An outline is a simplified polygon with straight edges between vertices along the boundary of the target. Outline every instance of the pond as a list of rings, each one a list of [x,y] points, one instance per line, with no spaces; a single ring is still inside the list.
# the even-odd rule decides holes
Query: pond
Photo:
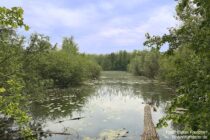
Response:
[[[47,93],[49,94],[40,101],[34,101],[31,105],[31,112],[34,119],[42,124],[42,130],[59,133],[67,133],[72,135],[66,135],[54,134],[42,139],[51,140],[123,140],[139,140],[144,128],[144,107],[146,103],[152,103],[156,109],[152,111],[152,115],[155,125],[164,114],[166,103],[172,99],[172,90],[163,83],[161,83],[155,80],[150,80],[143,77],[134,76],[131,74],[124,72],[117,72],[111,71],[107,72],[102,72],[100,79],[96,81],[92,84],[76,88]],[[158,132],[160,139],[169,139],[169,136],[167,132],[172,130],[171,126],[163,129],[159,129]]]

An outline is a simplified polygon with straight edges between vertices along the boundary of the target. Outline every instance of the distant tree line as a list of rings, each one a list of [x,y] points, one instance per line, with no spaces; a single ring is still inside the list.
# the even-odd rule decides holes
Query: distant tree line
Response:
[[[152,49],[154,50],[148,51],[145,50],[141,51],[136,50],[132,52],[122,51],[121,51],[114,53],[99,55],[88,55],[91,59],[98,63],[102,68],[103,70],[112,71],[128,71],[134,74],[135,75],[145,76],[150,78],[154,78],[157,76],[159,68],[159,60],[160,54],[158,50]]]
[[[93,59],[101,66],[103,70],[108,70],[106,71],[112,70],[121,71],[125,71],[127,70],[127,66],[130,62],[131,56],[132,58],[131,53],[129,53],[125,51],[119,51],[119,52],[107,54],[99,55],[90,55],[88,56],[92,56]]]

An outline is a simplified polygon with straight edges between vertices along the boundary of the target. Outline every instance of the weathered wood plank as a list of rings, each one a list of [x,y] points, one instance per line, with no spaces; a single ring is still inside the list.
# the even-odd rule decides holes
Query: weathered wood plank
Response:
[[[159,140],[159,138],[155,128],[154,124],[152,120],[151,110],[150,105],[146,105],[144,109],[144,131],[142,135],[141,134],[141,139],[144,140]]]

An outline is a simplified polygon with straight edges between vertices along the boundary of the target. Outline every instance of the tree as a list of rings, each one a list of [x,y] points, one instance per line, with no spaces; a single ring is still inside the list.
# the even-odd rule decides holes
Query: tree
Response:
[[[24,75],[22,76],[25,82],[25,90],[30,93],[34,93],[33,94],[41,92],[44,88],[51,87],[52,85],[51,81],[43,78],[41,75],[42,70],[44,66],[42,67],[40,66],[42,62],[40,61],[44,61],[43,57],[50,53],[51,50],[53,49],[51,44],[50,42],[50,38],[47,36],[40,34],[35,33],[30,36],[29,43],[25,50],[24,51],[24,60],[22,60],[23,65],[23,69]]]
[[[54,86],[59,87],[69,87],[80,84],[85,80],[98,78],[98,77],[100,73],[100,68],[95,62],[91,61],[87,58],[85,56],[77,55],[70,55],[65,52],[61,51],[52,51],[41,58],[40,57],[40,62],[38,66],[39,73],[42,78],[47,80],[52,80],[54,84]]]
[[[7,27],[10,28],[14,28],[23,27],[26,29],[24,30],[29,30],[29,26],[24,23],[23,20],[24,20],[23,16],[23,12],[24,12],[22,8],[18,7],[13,7],[10,9],[9,9],[5,7],[0,7],[0,24],[3,28]]]
[[[104,70],[113,70],[126,71],[127,69],[128,64],[130,63],[131,55],[131,54],[125,51],[119,51],[119,52],[107,54],[101,55],[92,55],[92,56],[95,60],[102,68]]]
[[[173,77],[177,84],[177,91],[178,95],[171,103],[168,107],[167,114],[164,118],[160,120],[159,126],[163,126],[167,124],[166,120],[171,120],[175,123],[181,125],[184,130],[201,130],[205,131],[210,130],[210,122],[208,118],[210,118],[210,85],[210,48],[209,44],[210,40],[210,1],[196,0],[180,0],[176,8],[177,15],[177,19],[183,23],[179,27],[170,29],[168,34],[163,35],[162,37],[158,36],[151,36],[147,33],[147,40],[144,45],[160,48],[164,43],[169,43],[169,49],[167,53],[172,57],[176,57],[172,61],[174,64]],[[182,113],[176,113],[177,108],[183,107],[186,110]],[[183,55],[182,51],[184,52],[189,55]]]
[[[78,54],[78,46],[74,41],[74,39],[72,35],[70,38],[65,37],[63,40],[62,46],[62,50],[69,54],[73,54],[74,55]]]
[[[160,55],[158,51],[154,49],[150,50],[152,51],[145,51],[139,52],[141,53],[137,55],[132,59],[131,60],[131,61],[129,65],[129,71],[135,74],[136,75],[145,76],[149,78],[153,78],[152,79],[156,77],[158,73],[159,69],[159,57]]]
[[[1,47],[0,52],[1,55],[0,60],[1,65],[0,74],[1,77],[0,82],[0,106],[1,110],[0,113],[4,115],[4,117],[8,117],[14,119],[14,121],[18,124],[21,131],[21,135],[24,137],[31,136],[32,132],[28,124],[30,118],[24,110],[23,105],[20,103],[26,98],[23,94],[23,84],[22,80],[19,76],[19,74],[21,74],[20,70],[22,65],[19,60],[21,59],[23,48],[22,50],[23,39],[17,36],[14,31],[13,28],[24,27],[27,31],[29,28],[23,21],[23,9],[18,7],[14,7],[10,9],[8,9],[4,7],[0,7],[0,24],[2,29],[0,29],[1,34],[0,35],[0,43]]]

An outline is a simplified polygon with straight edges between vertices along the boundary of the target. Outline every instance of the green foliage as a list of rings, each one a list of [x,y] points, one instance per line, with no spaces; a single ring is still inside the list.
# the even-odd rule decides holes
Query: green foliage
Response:
[[[24,30],[29,30],[29,26],[25,24],[24,25],[23,19],[24,21],[23,16],[23,12],[24,12],[22,8],[18,7],[13,7],[10,9],[9,9],[5,7],[0,7],[0,25],[2,25],[4,27],[14,28],[23,27],[26,29]]]
[[[78,54],[78,46],[74,41],[74,39],[72,35],[70,38],[65,37],[63,40],[62,46],[62,50],[69,54],[70,56],[70,54],[74,55]]]
[[[1,110],[0,113],[6,115],[3,117],[8,117],[14,119],[17,124],[19,127],[21,135],[24,137],[32,136],[32,131],[30,130],[29,123],[30,119],[31,119],[25,111],[24,112],[25,108],[23,107],[27,104],[21,104],[22,102],[26,102],[25,98],[22,93],[23,93],[22,89],[23,91],[22,81],[12,80],[8,80],[4,85],[4,87],[1,87],[0,94],[0,106]]]
[[[168,81],[174,85],[177,89],[177,96],[169,105],[167,111],[167,115],[159,121],[158,127],[164,126],[168,120],[172,120],[176,124],[180,125],[184,130],[197,130],[210,131],[210,120],[209,122],[210,114],[210,62],[210,49],[209,45],[210,39],[210,1],[196,0],[181,0],[178,4],[176,9],[177,13],[177,19],[183,23],[177,28],[172,28],[169,30],[169,34],[166,34],[161,37],[157,36],[151,36],[147,33],[147,39],[148,39],[145,43],[145,45],[151,46],[159,48],[165,43],[169,43],[169,48],[168,52],[169,56],[165,56],[161,58],[160,69],[160,77]],[[186,109],[181,113],[177,113],[176,109],[180,107]]]
[[[97,78],[99,76],[100,70],[99,66],[95,63],[86,59],[86,58],[80,55],[69,55],[65,52],[61,51],[51,51],[51,52],[44,56],[40,62],[39,67],[39,71],[42,78],[47,79],[52,79],[54,83],[55,86],[63,87],[67,87],[73,85],[81,84],[84,80],[89,79]]]
[[[24,59],[22,62],[23,64],[23,79],[24,79],[27,92],[31,92],[35,93],[40,92],[44,88],[51,87],[52,83],[52,81],[48,80],[44,80],[40,74],[40,70],[42,70],[42,68],[40,66],[42,59],[46,55],[52,50],[52,46],[51,44],[48,36],[45,36],[41,34],[32,34],[30,38],[28,46],[26,48],[23,53]]]
[[[82,61],[84,64],[83,68],[84,67],[85,74],[84,72],[86,78],[89,79],[94,79],[92,80],[97,79],[98,79],[100,75],[101,70],[102,68],[95,62],[91,60],[88,60],[88,58],[83,56]]]
[[[76,57],[72,57],[72,59],[67,53],[63,52],[59,51],[61,52],[54,51],[56,52],[51,52],[44,57],[42,61],[41,59],[40,69],[39,67],[41,76],[45,79],[52,79],[55,85],[62,86],[68,86],[72,84],[76,84],[80,83],[83,79],[82,79],[83,77],[79,75],[81,74],[82,76],[83,72],[83,69],[80,70],[80,64],[79,66],[80,61]]]
[[[15,31],[6,29],[2,29],[1,31],[0,38],[0,66],[1,64],[0,71],[0,83],[2,84],[6,81],[10,79],[12,77],[20,74],[22,63],[19,63],[19,62],[22,58],[22,53],[23,49],[22,48],[23,42],[23,38],[17,35],[16,35]]]
[[[6,82],[6,85],[3,85],[5,86],[1,88],[4,90],[1,90],[1,98],[0,96],[1,101],[0,104],[1,108],[5,108],[1,110],[1,113],[6,114],[4,115],[10,116],[15,119],[17,123],[22,125],[23,124],[27,123],[29,120],[29,118],[25,112],[21,110],[21,108],[20,101],[21,103],[24,99],[24,98],[21,93],[22,93],[23,86],[22,86],[21,82],[16,81],[12,80],[10,80]]]
[[[159,69],[159,61],[160,53],[156,50],[154,49],[150,51],[134,51],[130,53],[129,53],[125,51],[120,51],[116,53],[107,54],[103,55],[89,55],[89,57],[90,57],[94,60],[101,66],[103,70],[111,70],[124,71],[128,71],[134,74],[134,75],[138,75],[145,76],[150,78],[154,78],[157,76]]]
[[[131,62],[128,66],[128,71],[134,74],[135,75],[143,76],[144,74],[144,66],[143,68],[144,64],[144,58],[145,54],[144,56],[143,53],[140,55],[138,55],[134,57],[131,61]]]
[[[25,54],[24,67],[25,75],[25,79],[29,85],[33,85],[33,89],[36,84],[38,89],[42,86],[45,88],[52,88],[53,86],[60,87],[66,87],[74,85],[81,84],[84,80],[96,78],[99,76],[100,70],[99,66],[95,63],[79,53],[76,47],[75,43],[71,37],[71,39],[65,38],[63,42],[63,47],[60,51],[53,48],[49,41],[49,37],[41,35],[35,34],[31,36],[29,45],[26,49]]]
[[[145,76],[149,78],[155,78],[157,76],[159,69],[159,56],[160,56],[159,52],[155,50],[150,50],[152,51],[143,51],[141,52],[132,59],[128,67],[128,70],[132,73],[136,75]]]
[[[21,71],[22,63],[19,61],[22,59],[23,45],[23,38],[16,35],[15,31],[11,28],[23,27],[22,26],[27,30],[30,28],[27,25],[23,23],[23,10],[20,8],[16,7],[9,9],[8,9],[4,7],[0,7],[0,24],[2,28],[0,30],[1,34],[0,35],[0,66],[1,64],[0,71],[0,84],[1,88],[0,93],[0,106],[1,110],[0,113],[4,115],[4,117],[8,117],[14,119],[15,122],[19,127],[22,137],[27,137],[32,135],[32,132],[28,124],[30,118],[23,107],[26,104],[19,104],[24,101],[26,100],[25,96],[23,96],[23,84],[24,84],[19,76],[20,76],[22,72]],[[12,29],[7,29],[10,28]]]
[[[127,66],[130,62],[131,56],[131,54],[125,51],[120,51],[116,53],[107,54],[103,55],[92,55],[92,57],[94,57],[96,62],[101,66],[103,70],[116,70],[125,71],[127,70]]]

